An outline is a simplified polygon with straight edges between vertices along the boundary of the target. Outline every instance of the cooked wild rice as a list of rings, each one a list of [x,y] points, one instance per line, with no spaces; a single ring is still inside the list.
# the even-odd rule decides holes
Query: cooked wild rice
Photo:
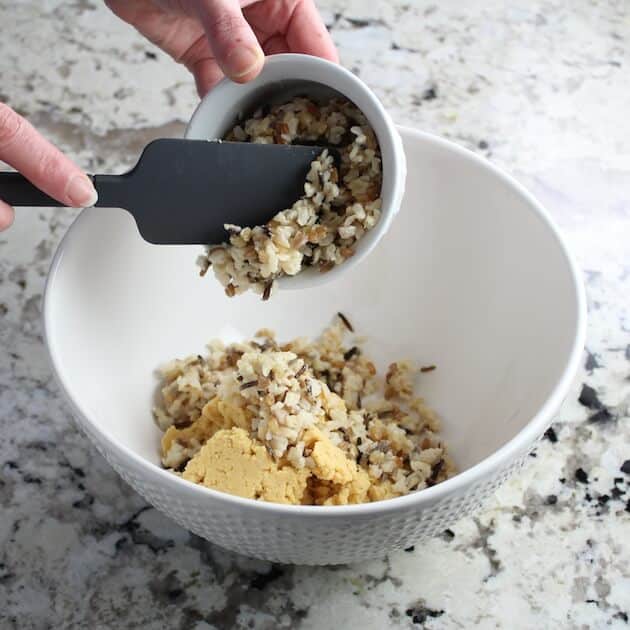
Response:
[[[205,358],[199,355],[171,362],[162,369],[162,403],[153,411],[158,425],[165,433],[162,442],[162,463],[168,468],[181,472],[212,436],[221,429],[243,428],[256,443],[264,445],[275,461],[299,469],[315,469],[307,437],[316,429],[369,477],[369,490],[360,500],[372,501],[408,493],[440,482],[454,473],[454,467],[438,434],[439,422],[434,412],[426,406],[423,399],[414,395],[414,384],[422,369],[406,360],[390,364],[384,379],[379,378],[375,367],[356,342],[350,348],[343,342],[353,329],[347,318],[340,313],[316,342],[301,338],[282,344],[277,342],[273,333],[265,329],[259,331],[254,340],[226,345],[219,341],[213,341]],[[302,503],[335,503],[331,485],[312,479]]]
[[[210,266],[230,297],[251,289],[268,299],[272,293],[275,279],[284,275],[295,275],[305,267],[314,266],[324,273],[353,255],[356,243],[379,219],[381,202],[380,195],[382,174],[380,152],[376,137],[363,114],[349,101],[336,98],[320,106],[308,98],[298,97],[282,105],[259,109],[252,117],[237,125],[224,138],[231,141],[284,144],[319,143],[335,146],[340,155],[339,169],[326,150],[313,161],[304,186],[304,195],[291,208],[279,211],[267,225],[251,228],[225,224],[230,235],[228,243],[209,247],[206,255],[199,260],[204,275]]]

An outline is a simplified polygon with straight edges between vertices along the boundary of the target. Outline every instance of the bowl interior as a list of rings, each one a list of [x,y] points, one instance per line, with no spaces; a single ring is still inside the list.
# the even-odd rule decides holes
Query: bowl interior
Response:
[[[410,173],[403,207],[389,232],[365,262],[317,289],[280,292],[266,304],[251,294],[229,300],[213,277],[199,278],[195,264],[196,248],[152,246],[140,239],[132,218],[122,210],[85,209],[66,236],[51,272],[46,298],[46,327],[50,351],[59,377],[85,419],[121,445],[158,465],[159,432],[150,415],[157,384],[155,368],[167,360],[202,351],[206,342],[217,337],[227,341],[249,336],[262,326],[276,329],[281,339],[318,334],[338,310],[347,315],[360,335],[368,336],[367,348],[381,369],[394,359],[409,358],[438,366],[436,371],[421,376],[420,391],[444,419],[444,434],[461,471],[473,466],[515,436],[533,417],[551,393],[565,369],[575,341],[580,305],[570,264],[553,230],[525,194],[484,162],[451,144],[408,130],[403,135]]]
[[[208,94],[206,104],[201,106],[186,130],[186,136],[195,139],[221,139],[239,120],[251,116],[261,105],[281,105],[298,96],[306,96],[318,103],[322,103],[335,98],[345,98],[342,93],[322,83],[300,79],[280,79],[270,83],[262,82],[253,86],[231,83],[225,85],[225,89]]]

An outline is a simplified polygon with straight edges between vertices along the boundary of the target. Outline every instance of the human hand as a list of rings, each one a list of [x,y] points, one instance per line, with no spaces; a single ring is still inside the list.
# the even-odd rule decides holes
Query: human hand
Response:
[[[44,192],[65,205],[76,207],[86,207],[96,204],[97,194],[90,179],[67,157],[37,132],[30,123],[20,116],[8,106],[0,102],[0,159],[13,167]],[[12,207],[0,199],[0,231],[9,227],[13,223],[14,212]]]
[[[185,65],[195,78],[198,92],[201,97],[224,76],[243,83],[255,78],[262,68],[265,55],[287,52],[313,54],[335,62],[339,59],[334,44],[312,0],[221,0],[104,0],[113,12],[166,52],[176,61]]]

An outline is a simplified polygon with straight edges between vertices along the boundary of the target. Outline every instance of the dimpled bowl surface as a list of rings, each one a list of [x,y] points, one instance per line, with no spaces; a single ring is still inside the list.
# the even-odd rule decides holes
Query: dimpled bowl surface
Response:
[[[328,283],[308,290],[281,291],[266,304],[251,294],[229,300],[211,274],[201,279],[195,265],[197,248],[152,246],[140,239],[132,218],[122,210],[89,209],[82,212],[64,239],[53,261],[45,298],[45,326],[48,347],[56,374],[78,423],[114,468],[148,501],[188,529],[228,549],[273,561],[316,564],[345,563],[377,556],[439,533],[475,510],[514,471],[550,423],[568,389],[583,350],[586,305],[578,274],[554,226],[538,203],[513,180],[482,159],[446,141],[413,130],[401,129],[410,172],[402,208],[388,233],[365,261]],[[155,367],[172,358],[200,352],[212,337],[228,341],[249,336],[262,326],[274,328],[284,340],[299,335],[317,335],[338,310],[346,314],[360,334],[368,337],[367,348],[382,369],[392,359],[407,358],[437,365],[437,370],[421,377],[420,391],[443,418],[444,434],[461,473],[449,481],[412,495],[376,503],[345,507],[283,506],[242,499],[190,484],[160,468],[158,452],[160,433],[150,416],[157,385]]]

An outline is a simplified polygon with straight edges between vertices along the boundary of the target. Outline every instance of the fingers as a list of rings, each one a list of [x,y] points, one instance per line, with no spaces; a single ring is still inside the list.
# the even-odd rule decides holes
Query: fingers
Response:
[[[322,57],[338,63],[338,54],[330,36],[312,0],[218,0],[106,0],[106,4],[120,17],[126,21],[179,62],[183,63],[194,75],[198,91],[201,97],[225,75],[235,81],[244,83],[256,77],[262,68],[264,61],[264,54],[258,39],[262,42],[265,53],[300,52]]]
[[[296,4],[286,31],[286,39],[291,52],[303,53],[321,57],[337,63],[339,60],[338,53],[330,35],[315,5],[313,0],[301,0]]]
[[[191,65],[187,66],[194,76],[198,95],[202,98],[224,77],[223,73],[213,58],[206,58],[198,61]]]
[[[44,192],[64,204],[74,207],[86,207],[96,204],[97,194],[90,179],[68,158],[42,136],[24,119],[5,104],[0,103],[0,159],[13,167]],[[6,207],[1,212],[7,221]]]
[[[255,35],[243,15],[237,0],[203,0],[197,3],[197,12],[206,32],[214,58],[225,75],[234,81],[244,83],[256,77],[262,68],[264,61],[264,54]]]
[[[201,25],[195,7],[196,3],[158,2],[151,0],[106,0],[107,6],[119,17],[130,24],[150,41],[157,45],[176,61],[185,65],[194,76],[199,97],[203,97],[224,75],[214,59],[204,29]]]
[[[205,34],[196,16],[189,16],[175,10],[175,6],[170,11],[170,3],[167,10],[163,9],[153,0],[135,0],[131,3],[127,0],[106,0],[107,6],[119,17],[131,25],[149,40],[158,46],[178,62],[185,63],[192,60],[192,49],[199,53],[203,53],[197,44],[200,39],[205,39]],[[205,55],[209,55],[209,48],[205,49]]]
[[[263,49],[266,55],[272,55],[290,52],[290,49],[284,35],[275,35],[268,39],[263,45]]]
[[[0,232],[10,227],[13,222],[14,217],[14,213],[13,208],[4,202],[0,200]]]

